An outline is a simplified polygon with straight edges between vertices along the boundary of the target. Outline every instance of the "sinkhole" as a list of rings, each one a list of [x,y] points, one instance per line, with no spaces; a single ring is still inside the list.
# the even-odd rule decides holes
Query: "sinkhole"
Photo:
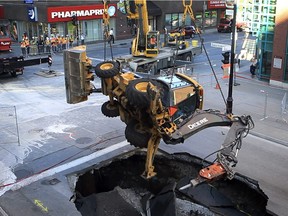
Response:
[[[149,216],[188,216],[193,215],[204,216],[225,215],[234,216],[249,215],[258,216],[270,215],[266,209],[268,198],[260,188],[257,181],[236,173],[234,180],[222,179],[209,184],[205,183],[199,185],[194,188],[190,188],[180,191],[179,188],[189,183],[191,179],[197,177],[198,171],[209,163],[201,159],[186,153],[167,154],[164,152],[159,151],[154,160],[155,171],[157,172],[157,176],[147,180],[141,177],[145,164],[146,155],[145,151],[140,150],[136,150],[113,158],[95,165],[91,167],[68,175],[68,180],[74,179],[74,194],[71,198],[79,212],[84,216]]]

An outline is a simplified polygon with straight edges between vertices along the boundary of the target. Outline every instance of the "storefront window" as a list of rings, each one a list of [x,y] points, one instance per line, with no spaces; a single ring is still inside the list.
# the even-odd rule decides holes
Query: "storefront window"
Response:
[[[269,78],[271,73],[271,68],[272,62],[271,64],[272,58],[272,52],[264,51],[262,56],[262,60],[261,65],[262,65],[260,73],[260,78]]]
[[[202,25],[202,13],[196,13],[195,18],[195,23],[197,27],[201,27]]]
[[[98,19],[96,20],[82,21],[80,31],[81,31],[80,35],[83,32],[85,36],[85,41],[92,41],[99,40],[103,40],[103,23],[102,19]],[[110,19],[109,23],[109,27],[114,29],[114,32],[116,32],[115,18],[112,19]]]
[[[156,23],[157,25],[156,17],[150,16],[148,18],[149,25],[152,27],[152,30],[156,30],[157,28]]]
[[[211,11],[211,26],[216,26],[217,22],[217,11]]]
[[[86,41],[98,40],[102,40],[103,38],[103,34],[102,23],[101,21],[103,20],[92,20],[90,21],[83,21],[83,31],[85,35],[86,39]]]
[[[10,28],[9,30],[10,26],[10,22],[7,20],[0,20],[0,37],[10,37]]]
[[[40,36],[46,36],[44,34],[43,23],[39,23],[38,26],[38,31]]]
[[[171,22],[170,24],[171,18],[171,14],[166,14],[165,17],[165,23],[164,24],[168,31],[171,30]]]
[[[170,20],[171,24],[172,29],[173,29],[179,26],[179,15],[177,14],[172,14],[171,17],[171,22]]]
[[[72,24],[72,22],[68,22],[67,25],[68,35],[71,36],[73,37],[71,38],[76,38],[77,34],[77,27]]]
[[[205,14],[205,27],[212,27],[216,26],[217,20],[217,12],[215,11],[206,11]]]
[[[10,35],[11,37],[14,41],[18,41],[18,30],[17,23],[16,21],[12,21],[10,27]]]
[[[172,14],[166,14],[165,17],[165,27],[166,27],[168,31],[176,28],[182,25],[183,24],[182,21],[183,13],[174,13]],[[186,20],[189,20],[190,18],[190,22],[192,22],[191,21],[190,17],[186,17]],[[189,25],[191,23],[189,23],[185,22],[185,24]]]

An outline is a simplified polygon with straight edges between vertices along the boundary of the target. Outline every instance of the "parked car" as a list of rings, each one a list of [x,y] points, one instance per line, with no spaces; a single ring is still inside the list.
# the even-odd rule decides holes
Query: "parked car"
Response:
[[[218,26],[217,27],[218,32],[228,32],[228,33],[232,32],[232,27],[233,19],[229,20],[231,19],[221,18]],[[245,28],[245,24],[242,22],[238,22],[236,23],[237,31],[241,32]]]
[[[181,26],[174,29],[169,32],[172,33],[179,33],[184,30],[185,34],[185,38],[194,38],[196,34],[196,30],[194,26],[190,25],[184,25],[186,26]]]

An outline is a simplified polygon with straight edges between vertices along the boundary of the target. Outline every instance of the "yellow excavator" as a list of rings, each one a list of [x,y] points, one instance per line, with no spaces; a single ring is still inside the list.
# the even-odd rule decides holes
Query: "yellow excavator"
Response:
[[[146,0],[138,0],[130,1],[126,0],[123,2],[127,15],[128,23],[132,23],[132,19],[137,25],[137,31],[135,36],[132,41],[131,46],[130,54],[123,56],[117,58],[116,60],[120,62],[123,68],[130,70],[136,73],[143,73],[151,75],[155,75],[159,74],[160,70],[174,66],[176,61],[180,64],[184,64],[184,60],[188,64],[193,60],[194,56],[200,55],[202,52],[202,46],[193,46],[187,42],[184,42],[175,46],[161,46],[160,40],[160,36],[159,31],[152,30],[149,24],[147,5]]]
[[[159,53],[160,41],[160,35],[159,31],[152,31],[150,25],[149,27],[148,18],[148,12],[147,7],[146,0],[136,0],[132,1],[127,1],[130,5],[126,7],[127,17],[128,19],[133,20],[138,20],[138,24],[136,37],[132,40],[131,54],[134,56],[156,57]],[[134,11],[131,11],[133,7]]]
[[[203,110],[203,102],[204,92],[202,86],[192,78],[184,73],[174,72],[148,78],[142,78],[132,72],[121,72],[121,63],[117,61],[105,61],[96,65],[95,70],[95,74],[101,78],[101,92],[109,97],[109,100],[102,105],[101,110],[104,115],[108,117],[118,117],[126,124],[125,137],[133,146],[141,148],[147,148],[147,152],[145,170],[142,176],[148,179],[156,175],[154,168],[153,161],[158,149],[161,139],[167,144],[177,144],[182,143],[188,138],[194,134],[208,127],[221,126],[228,126],[230,129],[224,142],[218,152],[216,162],[209,166],[199,171],[199,176],[195,179],[191,180],[191,185],[195,186],[203,182],[213,181],[216,179],[226,177],[231,180],[234,176],[233,168],[237,163],[237,155],[242,145],[242,140],[254,126],[253,122],[250,116],[237,116],[230,113],[222,113],[214,109]],[[75,48],[64,52],[64,58],[65,82],[67,98],[67,102],[73,104],[87,100],[89,95],[94,91],[89,81],[93,79],[90,60],[86,55],[85,49]]]
[[[226,114],[216,110],[203,110],[203,87],[189,76],[183,73],[177,73],[167,74],[151,78],[140,78],[132,72],[120,73],[120,64],[114,61],[100,63],[96,66],[95,71],[96,75],[102,79],[102,93],[108,96],[110,100],[103,104],[101,110],[104,115],[108,117],[119,117],[126,124],[125,135],[128,142],[137,147],[142,148],[147,148],[147,153],[145,169],[142,177],[150,178],[156,175],[153,164],[153,160],[156,154],[161,138],[167,144],[177,144],[182,143],[188,138],[194,134],[208,127],[221,126],[227,126],[231,127],[226,138],[217,155],[217,161],[209,167],[200,170],[198,178],[190,182],[194,186],[203,182],[225,177],[232,179],[234,175],[233,167],[237,164],[237,155],[242,143],[242,138],[246,136],[249,131],[253,126],[253,122],[250,116],[235,116],[231,114]]]
[[[204,91],[201,85],[190,76],[184,73],[175,72],[172,67],[172,72],[167,71],[161,75],[147,78],[143,78],[132,71],[123,71],[121,62],[112,60],[102,62],[96,65],[95,70],[95,74],[101,78],[101,92],[109,97],[109,100],[102,105],[101,110],[104,115],[108,117],[118,117],[126,124],[125,135],[126,139],[134,146],[140,148],[147,148],[147,152],[145,168],[142,177],[149,179],[156,175],[154,168],[153,161],[158,149],[161,139],[167,144],[177,144],[182,143],[188,138],[194,134],[208,127],[221,126],[231,127],[226,138],[217,153],[217,158],[215,162],[209,166],[200,170],[198,178],[192,179],[188,186],[195,186],[203,182],[208,182],[223,178],[233,179],[234,175],[233,167],[237,164],[237,155],[242,145],[242,140],[254,126],[251,116],[237,116],[230,113],[223,113],[214,109],[203,110],[203,103]],[[89,82],[93,79],[93,74],[91,71],[91,63],[84,48],[75,48],[64,52],[64,62],[66,94],[68,103],[73,104],[87,100],[89,95],[94,91]],[[139,41],[139,37],[136,37],[134,53],[148,52],[139,48]],[[136,1],[139,5],[146,1]],[[147,30],[145,39],[150,33]]]

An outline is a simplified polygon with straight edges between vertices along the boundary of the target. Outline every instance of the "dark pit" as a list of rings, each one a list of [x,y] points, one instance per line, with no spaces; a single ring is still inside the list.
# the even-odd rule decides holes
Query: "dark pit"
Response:
[[[190,180],[198,175],[198,171],[203,167],[202,160],[198,158],[185,153],[180,153],[169,155],[165,153],[161,153],[156,156],[154,160],[155,171],[157,172],[157,176],[149,180],[145,180],[141,175],[144,169],[146,153],[142,151],[134,151],[84,170],[68,175],[78,177],[74,193],[76,193],[72,198],[78,211],[84,216],[130,216],[145,215],[158,216],[221,215],[251,215],[256,216],[271,215],[266,210],[268,198],[259,187],[257,181],[241,175],[237,174],[233,180],[219,180],[209,184],[205,183],[201,184],[194,188],[189,188],[180,192],[179,188],[189,183]]]

